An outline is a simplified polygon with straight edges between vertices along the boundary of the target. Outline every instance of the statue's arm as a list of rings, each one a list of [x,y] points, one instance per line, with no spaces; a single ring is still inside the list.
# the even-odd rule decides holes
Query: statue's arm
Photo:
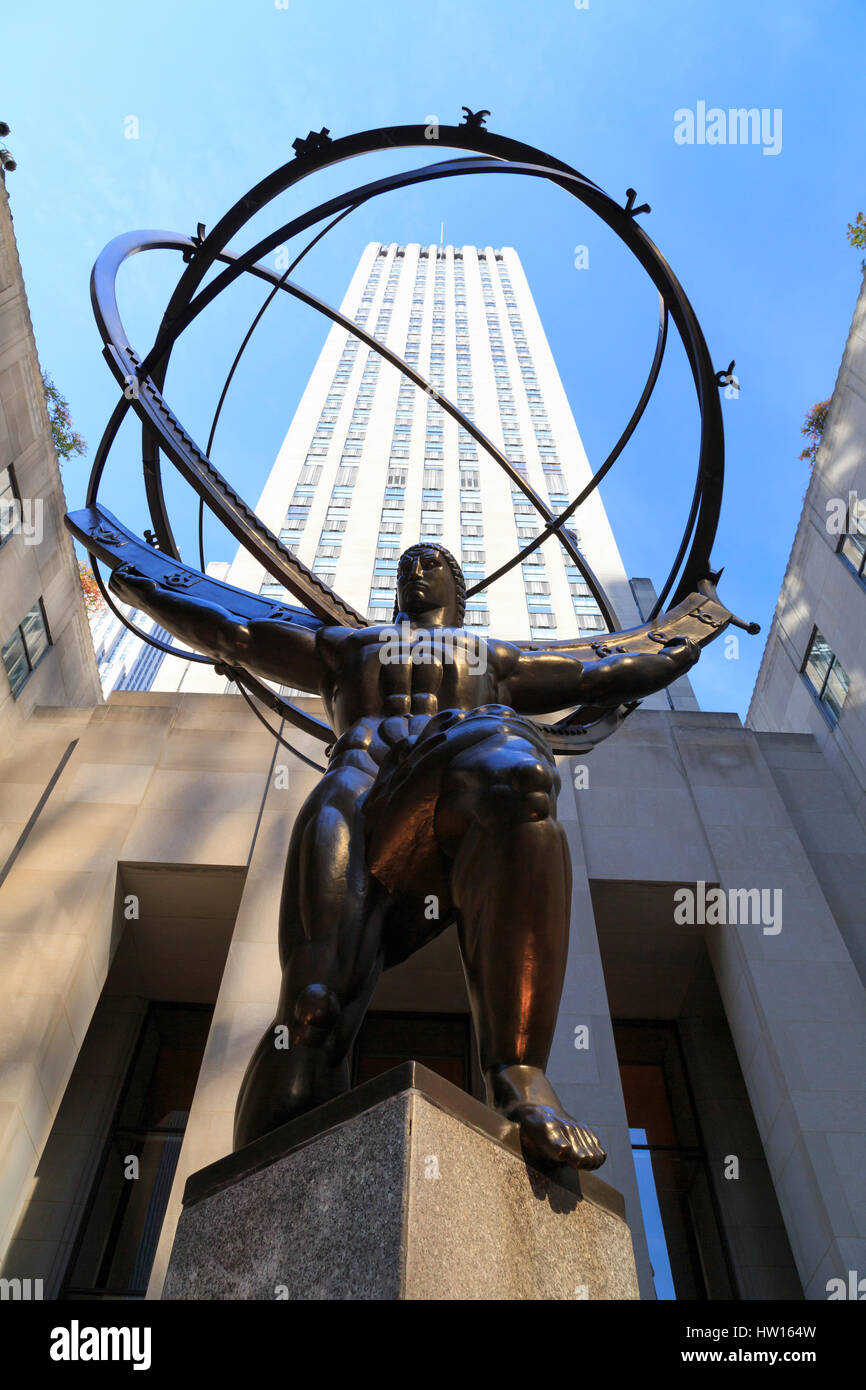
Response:
[[[691,668],[698,659],[700,647],[689,638],[675,637],[661,647],[652,651],[616,652],[591,660],[555,649],[530,651],[514,649],[516,656],[500,682],[501,698],[514,709],[527,714],[548,713],[575,705],[586,705],[612,708],[624,702],[641,699],[667,686]]]
[[[268,679],[318,694],[325,668],[316,648],[317,629],[286,621],[267,619],[244,619],[215,603],[198,599],[188,592],[171,589],[140,573],[131,566],[121,566],[112,573],[109,588],[125,603],[148,614],[174,635],[213,660],[244,668]]]

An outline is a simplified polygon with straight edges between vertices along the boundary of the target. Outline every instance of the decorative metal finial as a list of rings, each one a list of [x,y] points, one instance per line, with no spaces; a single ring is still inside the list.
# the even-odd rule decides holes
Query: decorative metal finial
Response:
[[[485,109],[474,112],[465,105],[461,108],[465,114],[465,118],[461,124],[467,127],[481,129],[486,128],[486,117],[491,114],[490,110]]]
[[[323,127],[319,133],[310,131],[305,139],[300,137],[293,141],[292,147],[295,152],[297,158],[304,158],[316,153],[331,142],[328,128]]]

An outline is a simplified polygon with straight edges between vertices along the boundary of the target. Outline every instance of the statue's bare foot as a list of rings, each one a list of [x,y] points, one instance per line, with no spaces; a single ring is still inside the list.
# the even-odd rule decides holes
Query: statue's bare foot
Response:
[[[487,1074],[488,1097],[491,1105],[519,1126],[523,1148],[527,1158],[546,1164],[561,1164],[580,1169],[595,1169],[605,1162],[606,1155],[595,1134],[569,1116],[541,1069],[522,1065],[491,1068]]]

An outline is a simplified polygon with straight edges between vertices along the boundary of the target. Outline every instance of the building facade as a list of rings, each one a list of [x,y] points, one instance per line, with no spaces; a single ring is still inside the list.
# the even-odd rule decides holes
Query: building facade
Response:
[[[81,594],[76,560],[63,525],[66,503],[43,392],[42,378],[17,251],[5,181],[0,176],[0,596],[0,728],[7,746],[36,707],[92,705],[102,697]],[[11,832],[0,823],[0,859]]]
[[[830,1282],[866,1270],[866,995],[847,941],[866,872],[866,829],[812,733],[745,730],[734,714],[701,712],[687,694],[636,711],[615,736],[586,758],[560,757],[559,816],[569,843],[574,881],[568,968],[549,1074],[569,1111],[596,1130],[610,1157],[601,1175],[624,1194],[643,1297],[826,1299]],[[187,1175],[231,1151],[234,1102],[249,1058],[273,1015],[279,984],[277,917],[289,838],[297,812],[320,775],[279,746],[235,694],[193,688],[180,671],[182,689],[114,692],[106,703],[51,700],[29,711],[0,757],[0,783],[12,848],[0,866],[0,993],[0,1258],[5,1279],[43,1279],[45,1296],[79,1300],[160,1297]],[[333,331],[262,499],[262,516],[363,611],[391,617],[392,555],[424,534],[443,541],[466,564],[492,569],[515,550],[524,523],[508,483],[459,450],[469,447],[413,387],[412,410],[399,382],[351,350]],[[560,472],[573,496],[586,461],[540,340],[530,354],[542,399],[521,369],[502,267],[506,269],[526,337],[534,324],[513,252],[463,253],[467,327],[457,327],[458,252],[427,247],[423,293],[416,290],[425,248],[369,247],[361,259],[346,304],[413,350],[415,297],[429,325],[429,368],[459,397],[458,353],[468,346],[475,418],[522,460],[539,492]],[[480,1095],[480,1080],[464,980],[453,928],[381,979],[353,1055],[356,1081],[412,1056]],[[596,630],[554,541],[547,543],[543,580],[514,570],[473,612],[473,626],[511,637]],[[599,502],[580,539],[626,625],[650,602],[643,582],[629,587]],[[818,845],[828,829],[862,871],[843,885]],[[438,362],[437,283],[454,296],[454,342]],[[255,591],[270,582],[241,555],[228,578]],[[293,729],[291,740],[316,763],[321,745]],[[349,449],[368,450],[373,481],[367,481]],[[497,310],[506,374],[488,311]]]
[[[809,733],[823,750],[830,778],[843,789],[861,824],[866,825],[866,519],[866,280],[863,281],[843,356],[747,718],[748,726],[757,730]],[[864,882],[864,867],[828,822],[820,841],[811,848],[843,892],[850,881]],[[847,944],[866,981],[866,931],[862,906],[858,904],[852,917],[841,919]]]

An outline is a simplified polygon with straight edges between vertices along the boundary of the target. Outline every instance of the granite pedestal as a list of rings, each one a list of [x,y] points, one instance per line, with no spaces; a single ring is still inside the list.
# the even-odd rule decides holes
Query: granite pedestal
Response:
[[[530,1168],[522,1157],[516,1127],[425,1067],[407,1062],[189,1177],[162,1298],[171,1299],[230,1300],[320,1299],[431,1300],[637,1299],[639,1295],[631,1241],[620,1194],[595,1175],[558,1168],[553,1176]]]

